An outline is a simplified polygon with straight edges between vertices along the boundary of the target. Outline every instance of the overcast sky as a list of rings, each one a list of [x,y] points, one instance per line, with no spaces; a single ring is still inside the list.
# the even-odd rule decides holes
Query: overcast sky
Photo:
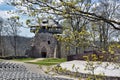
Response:
[[[13,6],[11,6],[5,3],[6,0],[0,0],[0,17],[2,17],[4,19],[8,18],[12,16],[16,16],[19,15],[15,13],[13,14],[14,13],[9,14],[11,13],[8,14],[9,11],[13,11],[17,9]],[[29,37],[33,37],[34,36],[33,32],[32,34],[28,28],[21,28],[20,31],[19,35],[22,36]],[[20,15],[19,14],[20,18],[20,21],[24,22],[24,26],[28,27],[25,25],[26,16]]]

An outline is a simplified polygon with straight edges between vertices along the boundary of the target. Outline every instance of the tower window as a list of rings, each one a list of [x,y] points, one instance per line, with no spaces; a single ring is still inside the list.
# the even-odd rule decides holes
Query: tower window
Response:
[[[42,29],[45,29],[45,26],[42,26]]]
[[[48,44],[50,44],[50,41],[48,41]]]
[[[42,22],[43,24],[48,23],[48,20],[43,20]]]

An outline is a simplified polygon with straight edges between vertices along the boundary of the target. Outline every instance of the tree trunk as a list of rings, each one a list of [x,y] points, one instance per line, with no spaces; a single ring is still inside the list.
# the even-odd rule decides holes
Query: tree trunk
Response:
[[[58,56],[56,57],[61,58],[61,42],[57,41],[57,54]]]
[[[17,56],[17,36],[15,34],[14,39],[14,48],[15,56]]]
[[[2,49],[2,26],[0,26],[0,56],[3,56]]]

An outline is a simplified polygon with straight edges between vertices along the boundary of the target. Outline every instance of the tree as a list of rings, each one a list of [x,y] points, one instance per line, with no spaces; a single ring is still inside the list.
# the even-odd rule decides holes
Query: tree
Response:
[[[9,36],[13,36],[14,37],[10,37],[10,41],[12,46],[13,46],[15,56],[17,56],[17,39],[19,31],[19,29],[21,25],[21,23],[19,21],[19,17],[18,16],[14,16],[9,18],[8,17],[7,24],[6,25],[8,29],[6,30],[8,31],[6,31]]]
[[[26,14],[27,13],[29,14],[29,11],[31,16],[32,14],[32,16],[36,15],[38,13],[46,13],[50,14],[57,15],[61,16],[65,18],[72,18],[70,17],[76,15],[77,17],[81,17],[89,20],[90,21],[96,22],[101,21],[102,21],[110,25],[115,29],[120,30],[120,22],[116,20],[107,18],[102,16],[103,15],[96,14],[95,12],[91,12],[91,10],[87,11],[82,10],[82,6],[80,6],[83,2],[85,5],[86,6],[92,6],[93,3],[90,3],[93,1],[89,0],[79,0],[81,1],[77,0],[72,1],[70,0],[50,0],[49,2],[45,0],[21,0],[22,1],[17,0],[13,1],[15,0],[10,0],[9,4],[16,6],[19,6],[17,5],[27,7],[28,12],[27,10]],[[24,12],[25,14],[25,11],[23,11]],[[119,0],[118,1],[119,3]]]
[[[88,45],[89,44],[88,41],[88,37],[89,33],[87,28],[88,26],[88,20],[78,16],[79,15],[75,15],[73,14],[74,15],[68,14],[70,15],[63,15],[63,19],[64,17],[65,19],[63,22],[63,24],[61,23],[64,28],[65,33],[63,34],[67,36],[64,37],[63,35],[63,39],[60,40],[62,40],[65,42],[64,46],[66,43],[66,47],[70,49],[68,50],[73,49],[76,55],[77,54],[78,54],[85,50],[85,49]],[[90,10],[90,6],[84,6],[91,3],[89,2],[91,1],[84,1],[86,2],[82,2],[80,5],[80,8],[81,6],[83,11],[88,11]],[[70,7],[65,6],[65,11],[66,9],[67,13],[70,11],[74,12],[75,13],[77,12],[73,10],[72,11]],[[69,55],[70,53],[72,51],[69,51]]]
[[[94,27],[96,24],[96,30],[98,35],[99,33],[99,39],[100,45],[99,45],[101,49],[106,50],[104,51],[108,51],[108,49],[109,43],[114,36],[115,38],[115,34],[119,34],[117,33],[120,32],[111,27],[111,25],[105,22],[101,21],[100,21],[96,23],[92,23]],[[120,10],[119,9],[120,3],[119,5],[118,0],[113,0],[115,1],[109,0],[99,0],[99,5],[98,5],[93,8],[96,8],[92,11],[94,11],[94,13],[98,14],[107,19],[116,19],[116,20],[120,18],[118,17],[119,18],[114,17],[120,15],[116,12]]]
[[[2,43],[2,38],[3,26],[3,20],[0,16],[0,55],[3,56]]]

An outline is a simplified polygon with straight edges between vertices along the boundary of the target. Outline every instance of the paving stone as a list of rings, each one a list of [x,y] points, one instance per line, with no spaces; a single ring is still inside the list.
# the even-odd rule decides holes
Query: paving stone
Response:
[[[41,74],[29,72],[25,66],[20,64],[7,62],[0,62],[0,80],[73,80],[71,79],[57,78]]]

